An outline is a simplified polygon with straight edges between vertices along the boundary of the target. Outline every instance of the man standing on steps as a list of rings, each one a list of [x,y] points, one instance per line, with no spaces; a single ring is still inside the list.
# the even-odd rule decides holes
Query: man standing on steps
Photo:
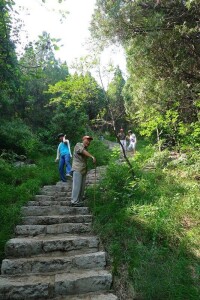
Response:
[[[82,139],[83,143],[77,143],[75,146],[73,156],[73,162],[72,164],[73,178],[72,197],[71,202],[72,206],[81,206],[82,204],[81,202],[83,198],[84,193],[85,185],[87,170],[87,160],[89,157],[92,158],[94,165],[96,161],[95,157],[90,154],[87,150],[88,147],[93,139],[92,137],[88,136],[84,136]]]
[[[66,182],[65,174],[64,170],[64,166],[66,166],[66,176],[68,177],[72,177],[71,174],[71,169],[70,158],[72,157],[69,140],[65,138],[67,136],[62,133],[61,132],[58,136],[60,142],[57,149],[57,156],[55,162],[59,161],[59,172],[61,181]]]

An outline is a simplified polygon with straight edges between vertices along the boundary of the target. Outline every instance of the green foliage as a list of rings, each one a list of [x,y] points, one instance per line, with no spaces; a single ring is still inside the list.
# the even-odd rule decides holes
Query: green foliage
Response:
[[[107,165],[109,161],[111,154],[106,145],[101,141],[95,138],[91,143],[88,149],[88,151],[94,155],[97,161],[96,164],[98,166]],[[89,169],[95,168],[94,167],[94,165],[91,160],[88,160],[88,165]]]
[[[155,152],[155,154],[148,160],[146,162],[147,165],[152,167],[159,168],[163,168],[167,166],[167,164],[171,161],[170,154],[170,153],[167,149],[161,152]]]
[[[11,23],[12,21],[9,13],[14,3],[11,1],[1,0],[0,5],[0,65],[0,91],[1,89],[0,98],[0,118],[5,117],[9,118],[13,116],[15,112],[15,102],[18,98],[19,79],[20,75],[17,64],[17,60],[15,50],[15,46],[11,38]]]
[[[128,296],[124,294],[124,298],[132,299],[136,298],[147,299],[192,299],[197,300],[199,295],[198,275],[199,277],[198,264],[199,232],[198,223],[200,207],[198,184],[195,173],[198,181],[198,167],[199,154],[189,157],[180,164],[173,165],[168,152],[154,153],[153,148],[149,146],[145,148],[144,146],[136,154],[132,160],[136,176],[133,180],[125,163],[119,164],[112,161],[108,166],[106,176],[96,190],[96,201],[94,201],[92,188],[87,191],[90,202],[90,206],[95,216],[94,227],[100,236],[109,253],[112,263],[113,271],[115,275],[116,289],[119,290],[118,279],[125,294],[125,287],[132,285],[135,292]],[[195,171],[192,176],[187,172],[189,163]],[[128,281],[123,276],[128,271]]]
[[[39,145],[39,141],[37,137],[31,132],[30,128],[26,125],[19,119],[15,119],[8,122],[9,121],[2,121],[1,125],[0,126],[0,136],[1,150],[4,149],[8,150],[11,149],[15,152],[19,154],[23,154],[27,155],[31,157],[34,157],[38,150]]]
[[[88,120],[88,118],[86,114],[81,109],[75,108],[72,104],[70,107],[66,107],[62,104],[58,104],[60,105],[57,105],[55,110],[54,115],[51,121],[51,127],[50,131],[52,134],[52,136],[57,137],[57,133],[64,132],[67,136],[71,143],[75,144],[77,141],[81,139],[85,132],[85,128],[87,128]]]
[[[107,119],[113,117],[115,121],[115,125],[117,129],[123,127],[124,129],[126,122],[126,117],[123,93],[122,93],[125,82],[124,78],[123,78],[121,70],[120,70],[118,66],[115,70],[114,75],[112,80],[108,86],[107,90],[107,94],[109,103],[108,104],[110,112],[111,110],[112,116],[105,117],[105,119]]]
[[[49,84],[54,84],[60,80],[64,80],[69,74],[67,65],[56,59],[54,52],[54,40],[45,32],[33,43],[30,43],[26,46],[25,51],[19,62],[22,76],[21,81],[20,98],[20,102],[17,107],[18,113],[25,121],[28,124],[35,130],[33,131],[39,130],[42,134],[42,130],[50,129],[50,124],[54,111],[49,105],[49,95],[45,92],[48,88]]]
[[[110,133],[112,132],[106,130],[104,133],[104,135],[103,135],[105,139],[109,141],[116,142],[116,137],[112,134],[114,133]]]
[[[193,122],[190,124],[179,123],[178,126],[179,126],[178,129],[179,137],[181,144],[181,149],[184,151],[195,149],[198,149],[199,147],[200,133],[200,128],[198,120],[197,122]]]
[[[25,205],[27,201],[32,200],[33,196],[38,192],[40,187],[44,185],[51,184],[55,183],[58,178],[58,173],[57,166],[54,162],[54,156],[47,156],[41,157],[37,159],[35,166],[29,166],[17,167],[1,159],[0,162],[0,217],[1,221],[0,232],[0,258],[4,258],[4,246],[6,242],[11,236],[13,233],[15,225],[20,222],[21,217],[20,212],[21,206]]]
[[[54,96],[51,100],[51,103],[59,104],[63,104],[67,107],[73,106],[78,110],[80,109],[87,115],[89,120],[96,118],[96,117],[102,108],[104,104],[103,92],[95,80],[89,72],[85,75],[80,75],[76,74],[68,76],[65,81],[61,81],[57,82],[54,86],[50,85],[48,92]]]
[[[171,146],[181,149],[187,147],[188,142],[197,148],[199,147],[199,142],[194,138],[197,132],[194,128],[199,128],[198,104],[199,94],[199,65],[198,54],[200,49],[199,44],[198,32],[199,30],[198,21],[200,13],[198,1],[145,1],[140,0],[136,1],[112,1],[98,0],[92,22],[92,34],[99,42],[104,41],[110,42],[120,41],[125,48],[129,75],[123,92],[128,120],[133,122],[135,127],[139,128],[141,133],[152,137],[152,141],[156,139],[160,147],[164,142]],[[188,132],[184,132],[183,128],[187,128]]]

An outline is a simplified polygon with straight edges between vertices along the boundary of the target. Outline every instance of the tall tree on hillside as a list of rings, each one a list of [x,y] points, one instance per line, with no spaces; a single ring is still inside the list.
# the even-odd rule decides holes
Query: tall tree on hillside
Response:
[[[117,128],[124,127],[125,123],[126,125],[126,120],[125,105],[122,91],[125,84],[125,81],[122,75],[122,73],[118,65],[115,70],[113,79],[112,80],[108,86],[107,91],[107,95],[109,99],[109,103],[110,107],[112,110],[112,115],[114,116],[116,129]]]
[[[152,107],[157,110],[159,114],[167,114],[168,110],[172,110],[178,115],[177,122],[177,134],[179,134],[179,124],[184,124],[187,128],[185,135],[192,133],[194,124],[198,121],[199,91],[200,48],[199,37],[199,26],[200,8],[197,1],[168,1],[164,0],[160,1],[124,1],[126,0],[113,1],[97,0],[97,8],[94,15],[92,25],[93,36],[102,40],[102,36],[112,42],[118,41],[122,43],[126,50],[127,62],[130,77],[127,83],[128,104],[129,114],[137,109],[142,112],[142,110],[148,111],[148,107]],[[166,133],[169,139],[171,138],[169,132]],[[166,130],[162,130],[164,135]]]
[[[76,73],[67,77],[65,81],[60,81],[55,84],[50,86],[48,91],[52,96],[50,103],[54,108],[56,113],[58,113],[58,116],[53,116],[57,119],[59,119],[59,115],[62,111],[61,119],[65,120],[61,128],[71,128],[71,134],[73,135],[74,128],[79,126],[82,128],[86,128],[91,125],[97,116],[104,106],[105,102],[104,95],[102,90],[96,81],[88,71],[85,75]],[[69,118],[69,114],[74,116],[73,118]],[[76,126],[74,126],[74,121],[76,122]]]
[[[56,59],[54,53],[54,47],[57,47],[55,43],[58,42],[54,39],[51,39],[49,34],[43,32],[36,42],[28,44],[25,50],[24,55],[21,57],[19,62],[22,75],[21,100],[18,107],[18,111],[20,115],[30,126],[36,130],[40,128],[48,128],[50,121],[52,117],[52,109],[47,105],[49,102],[49,95],[44,92],[47,91],[49,84],[55,84],[57,81],[65,79],[69,74],[67,65]]]
[[[17,65],[17,59],[15,51],[15,46],[11,39],[11,22],[10,11],[13,5],[13,1],[9,1],[1,0],[0,3],[0,91],[1,89],[0,98],[0,114],[1,118],[8,118],[12,117],[15,113],[15,104],[17,100],[18,96],[19,82],[19,71]]]

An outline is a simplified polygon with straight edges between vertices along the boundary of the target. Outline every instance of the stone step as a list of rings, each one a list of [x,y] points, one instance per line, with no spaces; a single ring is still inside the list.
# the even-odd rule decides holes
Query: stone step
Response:
[[[64,188],[64,189],[72,187],[72,178],[68,178],[66,183],[64,183],[61,181],[57,182],[55,186],[59,188]]]
[[[15,229],[15,234],[19,236],[34,236],[44,234],[60,234],[64,233],[77,234],[86,233],[91,231],[91,223],[60,223],[62,224],[44,225],[17,225]]]
[[[81,293],[85,293],[99,291],[109,291],[111,287],[112,281],[112,277],[111,273],[105,270],[92,270],[88,271],[80,271],[76,273],[64,274],[60,274],[56,275],[55,282],[55,295],[75,295]]]
[[[21,212],[23,216],[35,216],[54,215],[78,215],[76,214],[81,215],[89,214],[89,208],[87,207],[68,207],[56,205],[51,207],[41,206],[34,206],[22,207]]]
[[[58,185],[59,184],[53,185],[43,186],[40,191],[48,191],[59,192],[63,192],[68,191],[72,189],[72,184],[71,179],[70,181],[64,184]]]
[[[35,195],[34,200],[37,201],[56,201],[54,200],[58,201],[60,200],[62,201],[71,200],[71,196],[67,197],[65,196],[63,197],[59,196],[61,197],[56,196],[46,195],[39,194],[41,195]]]
[[[16,257],[14,258],[25,257],[30,257],[33,255],[39,255],[43,254],[44,255],[50,253],[55,253],[55,256],[58,252],[65,251],[67,256],[68,251],[71,255],[76,254],[80,254],[80,251],[84,251],[86,253],[97,252],[99,249],[99,240],[97,236],[71,235],[62,234],[51,236],[52,235],[42,236],[40,235],[35,237],[29,238],[15,238],[11,239],[6,243],[5,248],[5,253],[7,258]]]
[[[71,197],[71,191],[62,192],[58,192],[50,191],[46,190],[48,191],[43,191],[39,194],[41,195],[45,195],[47,196],[58,197],[56,198],[61,197]]]
[[[47,200],[33,201],[29,201],[27,204],[27,206],[51,206],[55,205],[66,206],[70,206],[71,202],[72,201],[68,200],[65,199],[64,201],[60,200]]]
[[[44,200],[48,201],[53,200],[55,200],[55,197],[50,195],[46,195],[40,194],[39,195],[35,195],[34,198],[34,200],[39,201]]]
[[[105,293],[94,293],[80,294],[76,296],[61,296],[51,299],[54,300],[118,300],[118,297],[113,294],[108,292],[103,292]]]
[[[111,293],[110,289],[112,282],[112,274],[105,270],[106,264],[106,255],[102,248],[98,237],[91,235],[91,229],[92,215],[89,215],[89,207],[74,207],[70,206],[71,197],[72,181],[68,179],[66,183],[60,182],[53,186],[44,186],[40,191],[40,195],[36,195],[33,201],[29,201],[26,207],[21,208],[23,225],[16,225],[15,232],[17,237],[9,240],[6,244],[5,249],[5,254],[7,258],[3,260],[1,268],[2,275],[0,277],[0,300],[13,300],[17,299],[26,300],[32,299],[39,300],[45,299],[64,300],[117,300],[117,297]],[[88,183],[94,183],[93,178]]]
[[[51,257],[51,256],[42,257],[37,256],[29,258],[9,259],[3,259],[1,269],[2,275],[12,275],[29,273],[47,273],[56,271],[61,272],[63,271],[68,272],[73,272],[79,269],[103,269],[106,264],[105,252],[96,252],[94,253],[90,253],[88,254],[84,253],[80,255],[76,255],[67,257],[68,256],[63,255]]]
[[[44,276],[40,275],[22,276],[3,276],[5,275],[0,276],[0,299],[4,300],[27,299],[50,299],[57,296],[62,295],[74,295],[84,293],[100,291],[107,291],[110,289],[112,282],[112,275],[108,271],[104,270],[93,270],[89,271],[85,270],[74,273],[63,273],[52,275]]]
[[[92,215],[67,215],[65,216],[55,215],[53,216],[33,216],[23,217],[22,219],[22,223],[25,225],[47,225],[65,223],[88,223],[92,222]]]

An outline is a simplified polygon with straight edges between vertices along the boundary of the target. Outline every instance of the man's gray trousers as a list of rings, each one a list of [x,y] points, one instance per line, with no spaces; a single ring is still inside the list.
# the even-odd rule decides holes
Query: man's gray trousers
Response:
[[[85,188],[86,178],[86,174],[82,175],[82,174],[76,171],[74,171],[73,174],[73,179],[72,196],[72,201],[71,199],[72,204],[75,204],[81,202],[83,198]]]

